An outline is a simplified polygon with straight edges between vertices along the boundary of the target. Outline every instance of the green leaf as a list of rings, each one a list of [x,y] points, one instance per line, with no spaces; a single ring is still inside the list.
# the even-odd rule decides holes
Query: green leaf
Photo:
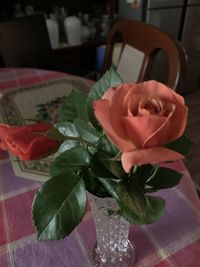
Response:
[[[91,144],[96,145],[99,141],[100,133],[98,132],[91,126],[86,122],[80,119],[75,119],[74,122],[76,128],[81,139]]]
[[[117,147],[113,144],[111,142],[107,137],[108,136],[103,135],[100,140],[100,144],[101,150],[105,152],[105,153],[111,155],[109,156],[115,157],[118,153],[119,155],[119,151]]]
[[[123,215],[125,218],[133,223],[139,224],[143,222],[144,220],[146,223],[147,219],[146,217],[145,210],[146,202],[144,194],[140,188],[134,183],[129,183],[125,184],[119,183],[116,188],[116,192],[117,192],[119,206],[121,207],[121,211]]]
[[[182,155],[186,155],[193,144],[186,136],[183,136],[178,139],[165,145],[165,147],[166,147],[177,152],[181,153]]]
[[[86,190],[94,195],[98,196],[99,197],[111,197],[109,193],[106,189],[101,183],[98,179],[91,171],[87,170],[84,174],[83,179],[85,184]]]
[[[48,138],[55,140],[61,141],[61,142],[65,140],[63,139],[65,139],[63,135],[57,128],[53,127],[49,129],[45,134]]]
[[[145,196],[146,202],[147,203],[145,207],[144,212],[146,215],[146,217],[145,218],[141,218],[140,214],[135,213],[132,209],[132,204],[131,206],[130,202],[128,206],[127,203],[121,203],[120,201],[119,205],[121,208],[121,213],[125,219],[126,218],[130,223],[137,224],[150,224],[158,220],[164,214],[165,210],[165,200],[160,197],[149,196]]]
[[[144,190],[145,185],[147,181],[151,179],[156,173],[159,168],[159,165],[158,165],[144,164],[146,165],[138,166],[134,169],[133,170],[129,178],[130,180],[133,179],[138,182],[136,183]]]
[[[90,163],[90,167],[92,171],[97,177],[108,178],[113,178],[113,174],[105,167],[98,157],[98,156],[97,152],[92,158]]]
[[[65,151],[69,150],[74,147],[79,146],[80,141],[79,139],[79,135],[77,130],[74,124],[70,122],[60,122],[55,125],[55,126],[59,132],[63,136],[65,140],[60,146],[58,151],[59,153],[63,153]],[[70,140],[70,139],[74,139],[75,140]]]
[[[73,148],[80,145],[79,144],[77,141],[69,140],[67,140],[63,142],[60,146],[58,150],[58,153],[62,153]]]
[[[155,190],[156,188],[156,190],[173,187],[178,184],[183,174],[176,171],[172,169],[164,167],[159,167],[159,168],[155,174],[151,178],[147,183],[147,185],[150,185]]]
[[[146,208],[146,212],[148,215],[148,223],[152,223],[159,219],[164,214],[165,210],[165,200],[162,198],[157,196],[153,196],[145,195],[146,199],[146,204],[147,202]]]
[[[78,225],[82,219],[85,213],[86,207],[86,193],[83,180],[77,176],[72,174],[64,173],[60,175],[51,179],[44,183],[37,193],[33,205],[33,218],[37,231],[37,240],[56,240],[61,239],[70,234],[74,229]]]
[[[79,172],[83,166],[87,166],[90,162],[90,157],[87,151],[82,147],[75,147],[71,149],[66,151],[59,155],[51,165],[50,168],[50,173],[54,176],[56,176],[62,173],[69,172]]]
[[[165,203],[163,199],[159,197],[155,197],[144,195],[143,191],[134,183],[129,183],[125,184],[119,183],[116,188],[116,192],[118,197],[118,202],[121,209],[121,214],[130,222],[134,224],[148,224],[152,223],[160,218],[160,216],[164,213],[165,207]]]
[[[65,136],[66,137],[78,137],[79,135],[77,130],[74,124],[70,122],[66,121],[64,122],[60,122],[55,125],[55,126],[61,134]]]
[[[107,89],[111,87],[119,84],[122,83],[122,79],[121,78],[114,69],[115,68],[110,68],[110,70],[103,75],[100,80],[95,83],[95,84],[91,89],[88,96],[87,101],[87,113],[90,121],[96,128],[98,125],[98,123],[94,115],[93,108],[93,104],[94,100],[100,99],[103,95]]]
[[[163,214],[165,210],[165,202],[162,198],[145,195],[141,189],[134,183],[127,183],[125,184],[121,182],[117,182],[116,180],[103,178],[97,178],[108,191],[112,197],[116,199],[120,207],[122,216],[126,219],[131,223],[136,224],[147,224],[152,223],[159,219]]]
[[[119,178],[123,178],[127,176],[127,174],[125,173],[121,164],[121,161],[117,161],[116,159],[112,158],[108,155],[100,151],[96,154],[98,154],[98,157],[103,164],[106,169],[116,177]]]
[[[119,183],[115,182],[117,181],[112,179],[106,178],[97,177],[97,178],[101,184],[105,187],[111,196],[117,200],[118,200],[118,196],[116,190],[117,184]]]
[[[87,96],[84,94],[80,92],[72,90],[72,91],[68,97],[66,99],[60,110],[59,115],[60,119],[64,121],[68,121],[73,122],[74,119],[76,118],[80,118],[87,121],[88,119],[86,111],[86,102]]]

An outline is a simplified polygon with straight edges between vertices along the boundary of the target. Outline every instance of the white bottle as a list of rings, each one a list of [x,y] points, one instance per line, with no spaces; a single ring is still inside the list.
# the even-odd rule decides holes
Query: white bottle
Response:
[[[49,36],[52,49],[55,49],[59,47],[59,33],[58,24],[56,20],[54,18],[54,14],[50,14],[50,18],[48,18],[46,19],[46,23],[48,31]]]
[[[22,10],[21,4],[20,3],[16,3],[15,5],[14,3],[14,14],[12,15],[16,18],[19,18],[25,16],[24,12]]]
[[[34,7],[32,5],[29,5],[25,6],[25,11],[26,15],[30,16],[34,14]]]
[[[66,37],[70,45],[79,45],[81,44],[82,30],[81,22],[79,18],[75,16],[68,16],[64,21],[64,25]]]

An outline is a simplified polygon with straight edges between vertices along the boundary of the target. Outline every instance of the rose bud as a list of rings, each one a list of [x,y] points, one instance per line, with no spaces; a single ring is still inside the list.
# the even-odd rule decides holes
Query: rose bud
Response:
[[[38,123],[22,126],[12,126],[4,124],[0,124],[0,148],[4,150],[8,150],[9,151],[18,157],[22,160],[34,160],[39,159],[49,154],[53,151],[59,146],[59,142],[51,139],[45,136],[45,132],[50,129],[52,125],[48,123]]]

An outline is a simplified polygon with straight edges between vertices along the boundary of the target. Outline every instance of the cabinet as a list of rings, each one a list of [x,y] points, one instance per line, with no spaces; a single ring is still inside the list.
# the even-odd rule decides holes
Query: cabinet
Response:
[[[83,76],[94,70],[95,67],[96,49],[99,45],[103,44],[103,41],[92,41],[82,45],[74,46],[70,46],[57,49],[54,50],[54,54],[56,62],[56,65],[59,70],[62,71],[81,76]]]
[[[99,27],[96,27],[97,33],[93,40],[90,39],[88,42],[81,45],[75,46],[67,46],[57,49],[53,50],[57,66],[59,70],[71,73],[80,75],[84,75],[93,70],[95,66],[96,50],[97,46],[103,44],[105,40],[100,39],[101,34],[100,30],[101,20],[103,14],[108,13],[111,23],[113,20],[114,14],[117,13],[117,0],[84,0],[86,1],[78,0],[77,1],[71,0],[8,0],[3,2],[0,12],[0,21],[9,20],[13,18],[14,10],[14,5],[17,3],[21,4],[22,11],[25,12],[26,6],[30,5],[33,6],[35,12],[43,12],[47,14],[54,12],[56,7],[61,8],[65,8],[67,15],[78,15],[86,13],[90,15],[91,20],[93,19]],[[0,61],[1,67],[3,63]]]

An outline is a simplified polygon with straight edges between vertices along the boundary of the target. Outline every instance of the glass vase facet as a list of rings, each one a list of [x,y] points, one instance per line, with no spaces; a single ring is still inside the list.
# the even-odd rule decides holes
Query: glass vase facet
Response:
[[[119,207],[115,199],[111,198],[100,198],[90,195],[91,210],[95,225],[96,233],[96,237],[97,241],[94,249],[93,254],[95,262],[95,266],[108,267],[126,267],[133,266],[134,256],[134,251],[132,246],[128,239],[129,233],[129,224],[119,213]]]

